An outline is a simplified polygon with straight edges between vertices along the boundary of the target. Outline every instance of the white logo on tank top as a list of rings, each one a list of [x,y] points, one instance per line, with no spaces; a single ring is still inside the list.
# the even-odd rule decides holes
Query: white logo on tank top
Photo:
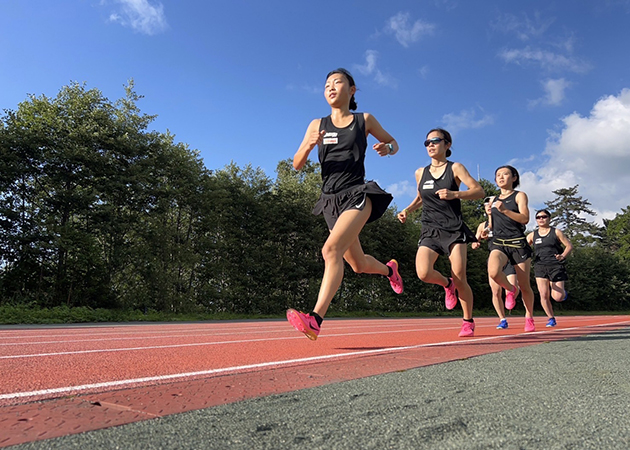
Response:
[[[434,180],[426,180],[422,188],[424,190],[430,190],[434,189]]]
[[[324,136],[323,143],[324,145],[333,144],[338,144],[338,133],[336,132],[327,132]]]

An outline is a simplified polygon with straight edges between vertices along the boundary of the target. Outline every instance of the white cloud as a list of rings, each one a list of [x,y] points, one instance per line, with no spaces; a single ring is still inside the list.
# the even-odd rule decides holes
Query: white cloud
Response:
[[[479,118],[477,117],[477,113],[473,108],[468,110],[463,110],[458,114],[452,113],[446,114],[441,118],[447,130],[452,133],[465,129],[473,129],[485,127],[494,123],[494,117],[484,113],[483,109],[482,112],[483,116]]]
[[[593,210],[598,211],[598,220],[613,216],[613,212],[619,212],[630,204],[630,192],[627,188],[630,183],[630,89],[625,88],[616,96],[612,95],[599,99],[595,104],[587,117],[574,113],[562,119],[562,129],[558,132],[552,133],[545,150],[547,161],[540,169],[522,174],[522,188],[530,196],[530,204],[539,205],[554,198],[553,190],[569,187],[579,184],[579,195],[591,202]]]
[[[365,54],[365,65],[354,65],[354,68],[364,75],[367,76],[372,76],[377,83],[381,85],[393,87],[397,86],[396,80],[387,74],[385,74],[377,67],[378,52],[374,50],[367,50]]]
[[[531,20],[527,14],[521,19],[512,14],[501,14],[493,24],[494,28],[505,33],[513,34],[520,40],[524,42],[532,39],[541,37],[547,30],[555,20],[555,18],[546,17],[542,18],[537,12]]]
[[[572,85],[571,83],[563,78],[558,79],[548,79],[541,82],[545,93],[543,97],[529,102],[530,107],[541,105],[557,106],[561,104],[565,98],[565,90]]]
[[[400,12],[388,19],[385,29],[385,33],[393,34],[400,44],[405,47],[409,47],[409,45],[418,41],[423,36],[433,34],[436,25],[417,20],[412,24],[410,24],[410,14],[406,13]]]
[[[414,198],[417,194],[417,187],[409,181],[405,180],[398,183],[391,184],[384,189],[395,197],[393,198],[408,197]]]
[[[168,26],[162,3],[158,2],[153,4],[148,0],[112,0],[117,6],[117,10],[110,14],[109,20],[131,28],[138,32],[149,35],[153,35],[166,30]]]
[[[567,70],[576,73],[584,73],[590,70],[591,66],[586,62],[574,57],[563,55],[549,51],[531,48],[529,46],[523,49],[504,49],[499,52],[498,56],[503,59],[506,63],[513,63],[518,65],[531,64],[538,64],[542,69],[550,72]]]

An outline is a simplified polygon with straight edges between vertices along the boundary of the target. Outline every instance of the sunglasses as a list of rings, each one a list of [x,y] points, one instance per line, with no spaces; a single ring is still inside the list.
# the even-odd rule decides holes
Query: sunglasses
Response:
[[[536,219],[539,220],[549,218],[549,216],[547,215],[539,215],[541,216],[536,216]]]
[[[427,147],[431,144],[435,144],[436,145],[443,141],[447,141],[443,138],[436,137],[434,138],[428,139],[424,141],[424,146]]]

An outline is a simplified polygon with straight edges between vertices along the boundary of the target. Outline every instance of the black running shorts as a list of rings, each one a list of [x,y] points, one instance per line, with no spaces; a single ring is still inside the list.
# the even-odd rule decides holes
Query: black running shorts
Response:
[[[372,211],[366,223],[374,221],[381,217],[385,212],[393,199],[392,195],[383,190],[376,182],[371,181],[364,184],[351,187],[334,194],[328,194],[322,193],[313,210],[313,214],[318,215],[323,214],[329,229],[332,230],[340,215],[347,210],[354,209],[363,210],[366,203],[366,197],[370,198],[372,205]]]
[[[513,239],[501,239],[494,237],[492,251],[497,250],[505,254],[508,258],[508,262],[513,265],[521,264],[531,258],[533,254],[531,247],[527,243],[525,237]]]
[[[535,278],[549,279],[551,282],[568,281],[568,276],[566,268],[563,264],[546,264],[536,263],[534,267]]]
[[[460,229],[460,230],[453,232],[427,226],[423,226],[418,244],[419,247],[427,247],[441,255],[449,256],[453,244],[461,243],[466,244],[472,242],[476,242],[475,236],[464,223]]]

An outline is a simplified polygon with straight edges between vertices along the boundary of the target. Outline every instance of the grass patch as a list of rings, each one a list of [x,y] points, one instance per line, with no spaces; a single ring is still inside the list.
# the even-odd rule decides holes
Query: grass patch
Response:
[[[1,305],[0,310],[0,324],[56,324],[122,322],[177,322],[219,320],[276,319],[283,319],[285,314],[271,315],[239,314],[229,313],[170,313],[151,310],[146,311],[134,310],[129,311],[106,309],[95,309],[87,307],[74,307],[62,306],[51,308],[45,308],[29,305]],[[420,318],[437,317],[461,317],[461,310],[458,308],[452,311],[414,312],[346,311],[330,311],[326,318],[405,318],[416,317]],[[563,311],[556,314],[557,316],[568,315],[630,315],[630,311]],[[475,310],[475,317],[492,317],[497,316],[493,310]],[[511,317],[521,317],[523,312],[515,310]],[[544,315],[543,311],[536,311],[536,316]]]

